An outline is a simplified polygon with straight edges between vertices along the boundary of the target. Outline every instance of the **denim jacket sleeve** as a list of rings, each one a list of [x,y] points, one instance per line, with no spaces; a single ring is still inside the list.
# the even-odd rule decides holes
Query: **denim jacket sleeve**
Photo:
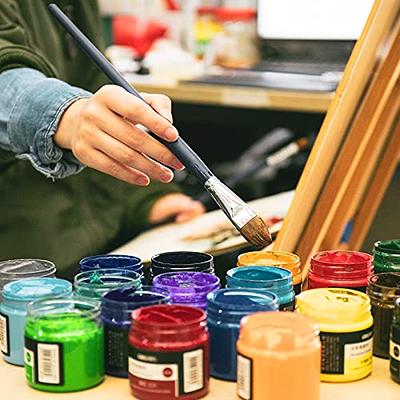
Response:
[[[39,71],[28,68],[9,69],[0,74],[0,149],[13,152],[17,158],[29,160],[36,170],[53,179],[63,178],[80,172],[85,166],[77,160],[71,152],[60,148],[55,144],[53,138],[64,111],[77,99],[90,97],[91,93],[79,88],[71,86],[64,82],[53,78],[48,78]]]

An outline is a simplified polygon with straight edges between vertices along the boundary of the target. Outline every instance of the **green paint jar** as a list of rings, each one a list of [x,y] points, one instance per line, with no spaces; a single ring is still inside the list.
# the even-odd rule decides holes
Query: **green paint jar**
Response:
[[[400,239],[395,239],[393,240],[379,241],[375,242],[374,247],[374,267],[375,273],[390,272],[400,272]]]
[[[106,293],[117,288],[126,288],[128,287],[141,288],[142,284],[142,276],[137,272],[125,269],[109,268],[101,268],[91,271],[81,272],[75,276],[74,280],[75,296],[83,300],[89,300],[97,302],[100,302],[101,297]]]
[[[100,307],[89,301],[63,298],[51,299],[34,301],[28,305],[28,312],[25,330],[25,371],[28,384],[34,388],[40,390],[54,392],[66,392],[83,390],[99,384],[104,379],[104,340],[103,329],[100,318]]]

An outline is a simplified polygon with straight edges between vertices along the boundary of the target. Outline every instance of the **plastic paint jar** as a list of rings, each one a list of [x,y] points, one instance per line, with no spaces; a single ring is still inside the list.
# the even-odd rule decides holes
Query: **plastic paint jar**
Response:
[[[36,389],[53,392],[66,392],[87,389],[100,383],[104,377],[104,340],[103,329],[100,319],[100,308],[93,303],[74,299],[47,299],[33,302],[28,305],[28,313],[25,332],[25,373],[29,385]]]
[[[12,260],[0,261],[0,294],[5,284],[12,281],[29,278],[55,277],[56,269],[55,265],[51,262],[46,260],[32,259],[16,259]]]
[[[124,269],[138,273],[144,277],[143,264],[140,258],[133,256],[129,255],[115,254],[107,254],[105,255],[99,255],[91,256],[84,258],[79,262],[80,268],[80,272],[91,271],[101,269]]]
[[[129,287],[140,288],[142,284],[141,277],[139,273],[127,270],[113,268],[111,269],[98,269],[93,271],[81,272],[75,276],[74,281],[75,294],[76,296],[85,300],[99,301],[102,296],[109,291],[121,287]]]
[[[295,254],[287,252],[271,251],[255,251],[244,253],[238,256],[237,262],[237,266],[270,266],[279,267],[291,271],[293,276],[293,287],[296,295],[301,292],[302,277],[301,272],[301,264],[299,256]]]
[[[398,383],[400,383],[400,299],[397,299],[395,303],[395,307],[394,311],[393,320],[391,328],[390,343],[389,347],[390,359],[390,371],[392,379]]]
[[[371,300],[372,312],[374,319],[374,338],[373,349],[374,355],[385,358],[389,358],[389,346],[390,328],[392,323],[395,304],[396,300],[400,297],[400,273],[390,272],[385,273],[375,274],[369,278],[369,284],[367,289],[367,293]]]
[[[0,344],[4,359],[10,363],[22,366],[24,365],[24,334],[27,311],[27,304],[31,301],[51,296],[72,296],[72,287],[71,283],[65,280],[54,278],[33,278],[10,282],[3,287],[3,299],[0,305]]]
[[[283,313],[269,312],[250,315],[242,319],[239,339],[237,343],[238,359],[238,376],[237,393],[240,399],[247,400],[262,400],[266,399],[287,400],[291,399],[302,400],[319,400],[320,376],[320,364],[321,352],[317,326],[307,317],[294,313]]]
[[[205,313],[202,309],[178,305],[161,305],[140,308],[132,312],[132,323],[129,335],[129,380],[132,394],[136,399],[145,400],[198,399],[208,394],[209,380],[208,364],[209,342]]]
[[[171,272],[156,276],[153,281],[153,287],[157,290],[164,289],[169,292],[172,304],[180,304],[205,309],[207,302],[207,294],[220,288],[220,281],[218,277],[209,273],[199,272]]]
[[[152,257],[150,271],[151,278],[163,273],[176,272],[206,272],[214,275],[214,259],[212,255],[206,253],[186,251],[175,251],[173,252],[166,252],[158,254]]]
[[[246,267],[239,267],[233,268],[227,271],[226,279],[227,283],[226,288],[243,288],[271,292],[277,295],[279,303],[279,309],[282,311],[293,311],[295,307],[295,294],[293,288],[292,277],[292,273],[285,269],[277,267],[248,266]]]
[[[310,263],[310,272],[308,278],[308,289],[333,287],[354,289],[359,290],[365,293],[368,282],[368,277],[373,274],[373,257],[369,254],[356,251],[329,250],[316,253],[312,257]]]
[[[314,319],[319,326],[322,349],[321,380],[329,382],[347,382],[357,380],[365,377],[371,373],[372,367],[373,317],[372,319],[370,300],[366,294],[350,289],[328,288],[303,291],[297,298],[297,311]]]
[[[220,289],[207,295],[207,321],[210,338],[210,375],[217,378],[232,381],[236,381],[237,365],[237,361],[236,344],[239,336],[240,322],[243,317],[250,314],[262,311],[277,311],[279,306],[277,296],[273,293],[253,291],[245,289]]]
[[[400,272],[400,239],[394,239],[396,240],[377,241],[374,245],[374,263],[375,273],[390,272]]]
[[[131,315],[132,311],[140,307],[169,303],[170,299],[168,292],[154,290],[150,287],[143,287],[139,289],[131,288],[119,288],[108,292],[101,298],[101,316],[104,326],[105,348],[105,370],[107,374],[122,377],[128,377],[128,335],[131,324]]]

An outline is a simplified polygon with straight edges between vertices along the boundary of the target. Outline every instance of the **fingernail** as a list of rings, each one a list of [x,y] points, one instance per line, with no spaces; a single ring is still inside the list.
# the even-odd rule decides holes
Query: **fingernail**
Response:
[[[177,170],[182,170],[186,167],[178,160],[174,160],[172,163],[173,168]]]
[[[142,177],[138,177],[137,182],[140,185],[147,186],[149,183],[149,179],[146,177],[140,176]]]
[[[167,128],[167,129],[164,133],[164,138],[167,140],[171,141],[175,141],[178,137],[178,132],[175,127],[170,126],[172,127]]]
[[[168,170],[164,171],[163,171],[161,175],[161,180],[164,182],[168,183],[172,181],[174,176],[172,172]]]

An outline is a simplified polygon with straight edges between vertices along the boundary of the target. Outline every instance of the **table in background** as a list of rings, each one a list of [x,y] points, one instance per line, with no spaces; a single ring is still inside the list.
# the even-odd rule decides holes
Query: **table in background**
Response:
[[[128,381],[125,379],[110,377],[107,376],[104,382],[100,385],[89,390],[71,393],[58,394],[38,391],[31,388],[25,383],[24,369],[21,367],[12,366],[1,360],[0,363],[0,383],[2,398],[9,400],[36,400],[49,399],[53,400],[59,398],[63,400],[103,400],[110,399],[115,400],[132,399],[129,390]],[[400,400],[400,386],[390,379],[388,360],[374,358],[374,367],[372,375],[362,380],[350,383],[332,384],[334,383],[321,383],[321,400]],[[208,400],[231,400],[236,399],[236,384],[228,382],[211,379],[210,390],[210,394],[204,398]]]
[[[129,79],[138,91],[154,93],[162,93],[168,96],[175,102],[208,105],[257,109],[281,110],[318,113],[326,113],[335,92],[318,92],[278,90],[254,87],[234,86],[211,84],[196,84],[188,82],[171,83],[171,84],[157,82],[149,78],[148,81],[141,79],[131,78]]]

